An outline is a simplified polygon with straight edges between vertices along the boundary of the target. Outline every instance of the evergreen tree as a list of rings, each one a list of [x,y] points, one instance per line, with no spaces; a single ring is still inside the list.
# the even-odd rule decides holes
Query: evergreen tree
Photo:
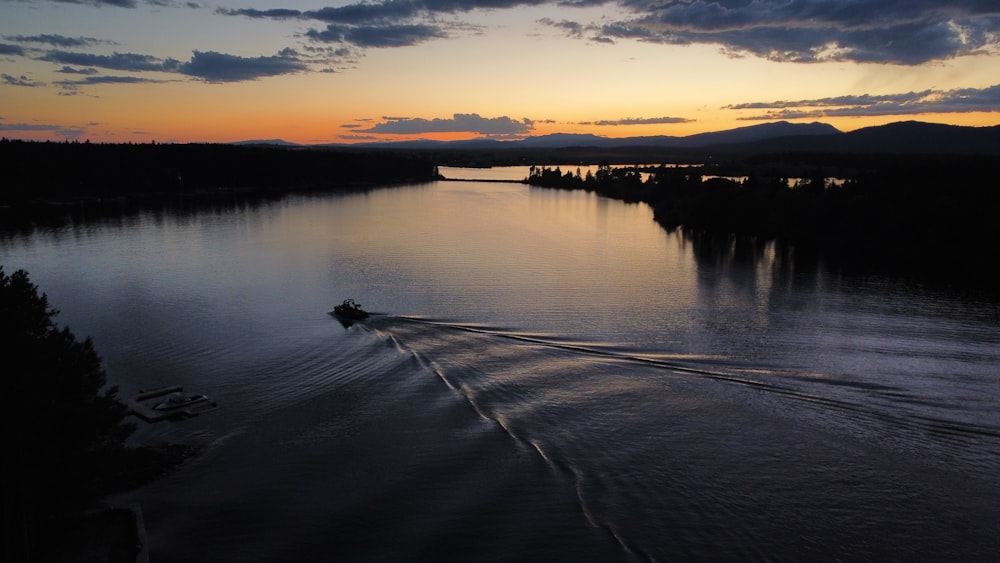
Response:
[[[19,270],[8,277],[0,265],[0,349],[5,366],[5,398],[0,427],[4,452],[2,476],[3,561],[30,560],[42,529],[61,516],[90,505],[101,498],[113,484],[126,439],[134,430],[134,425],[123,423],[128,409],[116,399],[117,387],[104,390],[106,377],[90,337],[79,342],[68,328],[59,328],[54,321],[58,311],[49,307],[47,296],[31,283],[27,272]]]

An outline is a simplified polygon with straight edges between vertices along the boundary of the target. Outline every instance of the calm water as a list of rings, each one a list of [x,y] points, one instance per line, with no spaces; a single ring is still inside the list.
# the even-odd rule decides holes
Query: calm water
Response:
[[[996,561],[1000,546],[1000,304],[877,278],[847,278],[794,263],[770,247],[685,238],[661,230],[647,207],[510,183],[442,182],[346,195],[310,196],[182,213],[165,211],[0,239],[0,261],[8,273],[24,267],[60,312],[59,323],[95,340],[111,382],[127,393],[173,383],[214,397],[221,409],[188,421],[140,426],[135,442],[192,441],[207,445],[206,453],[167,478],[116,499],[142,504],[152,561],[626,561],[805,560]],[[349,296],[380,314],[347,330],[326,312]],[[517,181],[526,170],[495,170],[476,172]]]

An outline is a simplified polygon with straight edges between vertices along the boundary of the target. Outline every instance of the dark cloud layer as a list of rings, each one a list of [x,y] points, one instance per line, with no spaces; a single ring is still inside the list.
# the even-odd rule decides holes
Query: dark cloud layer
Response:
[[[161,72],[178,73],[211,82],[228,82],[252,80],[260,78],[301,72],[307,70],[308,66],[294,50],[286,49],[273,56],[244,57],[211,51],[194,51],[191,59],[185,63],[172,58],[162,59],[148,55],[132,53],[115,53],[106,55],[58,50],[49,51],[39,59],[64,65],[59,72],[74,74],[96,74],[95,68],[133,72]],[[88,84],[140,82],[145,80],[116,80],[92,79],[85,81],[77,81],[72,84]]]
[[[219,10],[224,14],[260,18],[295,18],[323,22],[328,28],[311,30],[307,36],[320,41],[352,43],[360,47],[404,46],[447,36],[439,16],[456,15],[484,9],[506,9],[545,4],[560,7],[570,16],[572,7],[604,6],[617,8],[627,14],[626,18],[597,23],[548,18],[539,22],[573,36],[607,44],[626,39],[677,45],[714,44],[733,54],[748,54],[773,60],[796,62],[847,61],[911,65],[996,49],[1000,46],[1000,2],[991,0],[756,0],[383,0],[305,11],[284,8]]]
[[[833,97],[805,100],[762,102],[747,103],[727,106],[722,109],[743,110],[764,110],[761,114],[740,118],[744,120],[760,120],[898,115],[940,113],[1000,112],[1000,84],[985,88],[968,88],[948,90],[930,90],[878,96],[866,95]]]
[[[294,51],[287,49],[273,56],[244,57],[211,51],[194,51],[191,61],[177,65],[178,72],[210,82],[230,82],[252,80],[263,77],[296,73],[308,69],[307,65],[301,61]]]
[[[17,56],[24,56],[25,52],[24,48],[18,45],[15,45],[0,43],[0,55]]]
[[[802,62],[841,61],[911,65],[988,51],[1000,52],[1000,2],[994,0],[762,0],[360,0],[350,4],[307,11],[289,7],[259,8],[217,8],[216,14],[254,18],[297,19],[322,24],[307,31],[306,37],[316,41],[350,44],[359,47],[402,47],[447,37],[449,28],[443,17],[457,17],[476,10],[500,10],[547,4],[562,11],[562,18],[546,18],[540,22],[575,37],[601,43],[631,40],[677,45],[713,44],[734,55],[751,55],[778,61]],[[574,21],[572,7],[607,7],[605,17],[599,22]],[[134,8],[138,0],[56,0],[68,3]],[[54,36],[34,36],[58,48],[75,47],[77,39]],[[173,0],[144,0],[146,4],[182,6]]]
[[[669,0],[623,0],[622,4],[634,13],[636,17],[593,28],[593,36],[608,39],[632,39],[669,44],[715,44],[732,53],[746,53],[774,60],[799,62],[844,61],[884,63],[909,65],[976,53],[985,49],[996,49],[1000,43],[1000,3],[986,0],[952,0],[948,2],[932,0]]]
[[[177,73],[209,82],[234,82],[308,71],[331,71],[347,56],[356,57],[362,49],[404,47],[449,37],[455,30],[470,28],[457,19],[475,10],[499,10],[548,5],[562,17],[539,20],[541,24],[575,38],[606,44],[626,40],[676,45],[712,44],[735,56],[751,55],[773,60],[801,62],[846,61],[911,65],[985,52],[1000,53],[1000,0],[735,0],[360,0],[344,5],[304,11],[293,7],[216,8],[215,15],[304,22],[301,38],[307,43],[271,56],[245,57],[195,49],[189,62],[134,53],[93,54],[89,49],[114,43],[96,38],[46,34],[7,36],[0,45],[0,56],[29,56],[61,65],[64,73],[96,74],[95,69],[131,72],[160,72]],[[69,3],[106,7],[135,8],[139,2],[158,6],[199,7],[198,3],[169,0],[60,0]],[[605,15],[599,22],[575,21],[572,16],[581,14],[574,7],[606,7]],[[807,111],[808,105],[784,108],[760,108],[773,113]],[[896,107],[887,103],[836,106],[865,108]],[[625,120],[606,122],[625,124]]]

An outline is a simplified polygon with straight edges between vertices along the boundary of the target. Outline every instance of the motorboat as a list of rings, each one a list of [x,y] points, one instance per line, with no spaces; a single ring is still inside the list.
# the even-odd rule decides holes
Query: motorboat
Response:
[[[197,393],[186,393],[181,391],[177,391],[169,394],[160,402],[153,406],[153,409],[159,411],[172,411],[189,407],[202,403],[212,402],[206,395]]]
[[[344,321],[352,322],[366,319],[369,315],[369,313],[363,310],[360,304],[355,302],[353,299],[346,299],[341,304],[334,307],[332,314]]]
[[[149,422],[193,417],[217,409],[217,403],[205,395],[200,393],[184,392],[182,386],[168,386],[145,391],[141,391],[124,401],[129,412]]]

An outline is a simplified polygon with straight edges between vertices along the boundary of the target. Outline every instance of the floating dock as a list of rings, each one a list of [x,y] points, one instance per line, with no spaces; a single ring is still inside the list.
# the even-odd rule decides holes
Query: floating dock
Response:
[[[130,413],[149,422],[193,417],[217,409],[216,402],[203,395],[197,394],[184,394],[182,386],[168,386],[145,391],[142,390],[124,401]],[[163,408],[162,404],[170,402],[174,402]],[[157,408],[158,404],[162,408]]]

